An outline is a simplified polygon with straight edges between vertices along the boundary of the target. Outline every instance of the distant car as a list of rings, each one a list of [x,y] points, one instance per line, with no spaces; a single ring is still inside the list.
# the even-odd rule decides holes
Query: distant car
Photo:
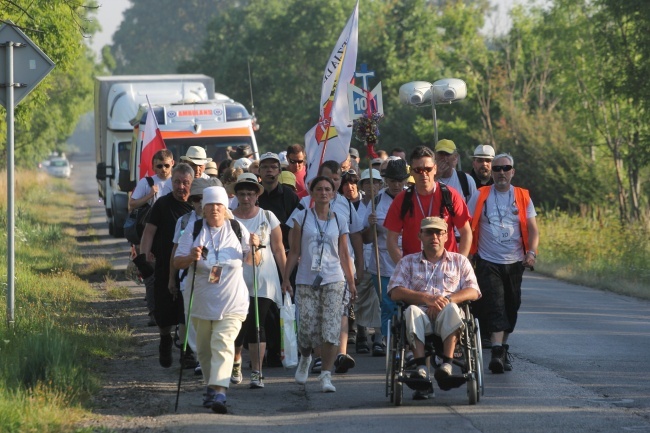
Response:
[[[55,158],[50,158],[49,165],[45,166],[46,171],[51,175],[55,177],[66,178],[70,178],[72,166],[69,162],[66,157],[59,157]]]

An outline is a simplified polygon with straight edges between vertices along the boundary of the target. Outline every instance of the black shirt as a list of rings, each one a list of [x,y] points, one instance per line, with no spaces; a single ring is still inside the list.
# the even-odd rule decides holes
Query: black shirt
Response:
[[[477,188],[479,188],[483,186],[488,186],[493,184],[494,182],[492,177],[491,176],[486,184],[483,184],[475,172],[473,168],[468,174],[475,180],[475,181]]]
[[[300,200],[295,192],[290,188],[278,183],[277,187],[269,193],[265,190],[263,194],[259,196],[258,200],[260,208],[271,211],[277,217],[281,224],[281,228],[285,250],[289,249],[288,233],[290,228],[285,224],[298,205]]]
[[[156,268],[163,267],[169,270],[169,262],[173,248],[173,239],[176,223],[179,218],[193,209],[189,202],[183,202],[176,200],[171,192],[159,199],[155,202],[149,215],[148,223],[157,227],[153,241],[151,250],[156,258]]]

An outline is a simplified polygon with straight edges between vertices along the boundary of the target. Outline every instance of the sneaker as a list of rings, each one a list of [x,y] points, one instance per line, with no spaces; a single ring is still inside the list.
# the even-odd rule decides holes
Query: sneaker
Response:
[[[509,351],[509,345],[507,344],[503,344],[503,347],[505,351],[504,364],[504,371],[512,371],[512,362],[511,364],[512,357],[511,353]]]
[[[241,367],[241,362],[237,363],[234,363],[231,375],[230,382],[233,384],[239,384],[243,381],[243,377]]]
[[[197,365],[194,370],[194,374],[197,375],[202,375],[202,369],[200,363],[197,362]]]
[[[450,376],[452,375],[452,365],[448,363],[443,363],[437,368],[436,369],[434,373],[434,378],[439,382],[446,379]]]
[[[295,375],[295,379],[296,383],[301,384],[306,384],[308,377],[309,366],[311,363],[312,359],[311,355],[308,357],[301,356],[297,367]]]
[[[372,356],[374,357],[378,357],[385,356],[386,354],[386,348],[384,343],[380,342],[375,342],[374,344],[373,342]]]
[[[264,382],[263,384],[261,373],[258,371],[252,371],[250,378],[250,383],[249,387],[252,389],[259,389],[264,388]]]
[[[414,356],[412,352],[413,351],[407,351],[405,355],[405,363],[407,364],[414,360]]]
[[[423,390],[416,390],[413,392],[412,399],[415,400],[425,400],[429,399],[430,395],[432,395],[429,391]]]
[[[311,373],[314,374],[320,374],[321,372],[322,365],[322,361],[320,357],[316,357],[318,358],[315,358],[314,363],[311,369]]]
[[[348,337],[347,344],[350,345],[355,345],[357,340],[357,336],[356,332],[350,332],[348,333]]]
[[[173,344],[173,340],[171,335],[163,335],[160,337],[159,352],[159,361],[160,365],[164,368],[168,368],[172,366],[173,360],[172,350]]]
[[[349,369],[354,367],[356,364],[355,360],[349,355],[345,354],[339,354],[335,361],[334,365],[335,369],[335,373],[341,374],[346,373]]]
[[[427,380],[429,377],[428,370],[426,366],[424,365],[420,365],[422,366],[418,366],[416,370],[411,373],[410,378],[415,379],[423,379]]]
[[[321,383],[322,391],[324,393],[332,392],[336,392],[336,388],[333,385],[331,381],[331,372],[327,371],[324,371],[320,374],[319,379]]]
[[[216,390],[212,389],[213,388],[208,387],[206,393],[202,396],[204,396],[203,403],[203,407],[207,408],[211,408],[213,404],[216,400],[217,393]]]
[[[370,349],[367,340],[363,340],[357,339],[356,346],[356,353],[359,354],[366,354],[370,353]]]
[[[505,348],[502,346],[496,346],[491,348],[492,356],[490,361],[489,366],[490,371],[494,374],[500,374],[504,372],[505,354]]]
[[[222,400],[215,400],[212,405],[211,407],[212,411],[218,414],[227,414],[226,400],[220,401]]]

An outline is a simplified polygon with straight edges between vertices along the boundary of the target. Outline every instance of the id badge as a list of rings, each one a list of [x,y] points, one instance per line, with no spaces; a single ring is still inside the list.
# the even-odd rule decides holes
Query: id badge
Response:
[[[510,230],[509,228],[501,227],[499,231],[499,242],[503,244],[508,243],[510,240]]]
[[[312,260],[311,269],[313,271],[320,272],[321,268],[321,259],[320,255],[316,255],[316,254],[312,256]]]
[[[211,271],[209,275],[209,280],[208,278],[209,283],[215,284],[219,283],[222,272],[222,266],[217,265],[213,265],[215,266],[212,266]]]

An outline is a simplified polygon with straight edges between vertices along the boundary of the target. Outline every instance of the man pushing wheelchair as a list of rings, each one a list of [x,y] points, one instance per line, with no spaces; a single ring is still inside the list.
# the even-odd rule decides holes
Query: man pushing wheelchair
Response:
[[[444,246],[448,236],[447,223],[440,217],[427,217],[422,220],[419,235],[423,247],[421,252],[405,256],[398,263],[388,285],[388,294],[393,301],[402,302],[408,305],[403,315],[403,322],[406,327],[406,337],[413,352],[416,368],[411,374],[411,378],[429,380],[429,372],[426,364],[425,337],[434,334],[442,340],[442,351],[436,351],[436,355],[443,361],[435,370],[434,376],[439,387],[444,390],[460,387],[466,382],[466,376],[453,374],[454,354],[457,344],[466,325],[468,309],[459,307],[462,303],[479,299],[481,294],[471,263],[465,256],[445,250]],[[424,392],[415,390],[414,399],[426,398]]]

